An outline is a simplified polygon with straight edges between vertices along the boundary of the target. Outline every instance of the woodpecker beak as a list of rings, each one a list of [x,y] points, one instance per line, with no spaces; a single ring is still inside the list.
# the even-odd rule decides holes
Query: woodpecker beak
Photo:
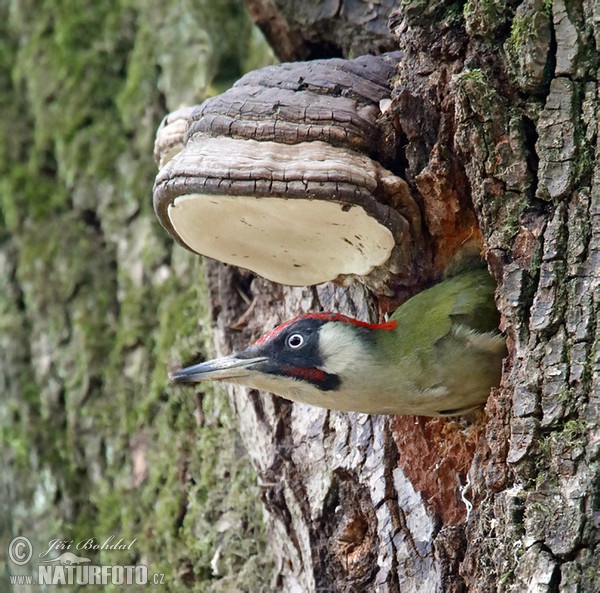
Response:
[[[195,383],[203,381],[218,380],[231,380],[247,376],[254,370],[256,366],[268,360],[266,357],[242,358],[235,355],[229,356],[205,362],[181,369],[169,374],[170,379],[177,383]]]

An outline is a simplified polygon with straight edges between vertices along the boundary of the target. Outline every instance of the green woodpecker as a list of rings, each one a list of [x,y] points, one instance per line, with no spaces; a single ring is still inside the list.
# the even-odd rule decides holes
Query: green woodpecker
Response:
[[[369,324],[336,313],[310,313],[285,322],[237,354],[191,366],[172,373],[170,378],[179,384],[213,380],[224,381],[274,393],[285,398],[331,409],[378,414],[409,414],[431,416],[444,416],[464,414],[485,403],[492,387],[498,384],[506,348],[504,339],[498,330],[499,315],[494,302],[495,284],[485,269],[477,269],[453,277],[417,294],[398,308],[387,323]]]

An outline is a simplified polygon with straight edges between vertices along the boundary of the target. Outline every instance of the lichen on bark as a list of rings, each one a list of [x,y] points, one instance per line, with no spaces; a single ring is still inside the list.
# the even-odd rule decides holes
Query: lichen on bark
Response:
[[[150,193],[154,171],[151,153],[154,131],[164,113],[164,103],[202,99],[212,89],[227,86],[251,64],[263,64],[267,51],[259,44],[241,2],[126,2],[103,3],[9,2],[0,7],[0,102],[4,114],[0,126],[0,268],[1,272],[0,437],[3,463],[0,472],[0,545],[4,550],[16,534],[32,539],[35,559],[23,569],[7,562],[0,570],[0,589],[9,589],[8,574],[35,572],[38,557],[55,537],[72,543],[72,550],[98,564],[146,564],[151,572],[165,573],[165,591],[179,591],[184,584],[192,589],[217,591],[269,589],[269,574],[256,482],[222,394],[209,391],[201,398],[167,388],[168,364],[210,350],[205,331],[198,332],[198,323],[209,319],[201,265],[165,238],[152,210]],[[130,551],[76,551],[77,543],[93,538],[99,544],[111,536],[132,544]],[[189,54],[189,39],[197,40],[205,54]],[[176,74],[185,72],[189,83],[172,86]]]

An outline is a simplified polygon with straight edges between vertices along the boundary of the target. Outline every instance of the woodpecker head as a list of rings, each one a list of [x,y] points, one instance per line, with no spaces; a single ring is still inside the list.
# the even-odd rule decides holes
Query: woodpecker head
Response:
[[[333,409],[353,409],[336,400],[336,395],[352,382],[357,371],[369,363],[376,332],[395,329],[397,323],[393,321],[376,325],[363,322],[335,313],[312,313],[295,318],[280,325],[260,338],[248,348],[236,354],[185,368],[170,374],[171,380],[180,383],[191,383],[213,380],[220,380],[272,392],[287,398]]]

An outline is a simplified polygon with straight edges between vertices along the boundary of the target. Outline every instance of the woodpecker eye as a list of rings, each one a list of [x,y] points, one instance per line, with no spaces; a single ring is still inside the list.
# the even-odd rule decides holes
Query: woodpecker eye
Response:
[[[304,344],[305,340],[303,336],[300,334],[291,334],[287,339],[287,344],[289,348],[296,349],[301,348]]]

